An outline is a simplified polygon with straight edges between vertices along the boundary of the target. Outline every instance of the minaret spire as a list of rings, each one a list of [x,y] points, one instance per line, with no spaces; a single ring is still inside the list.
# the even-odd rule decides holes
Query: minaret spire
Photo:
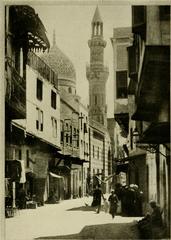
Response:
[[[101,23],[102,23],[102,21],[99,10],[98,5],[96,8],[92,22],[93,23],[98,23],[96,22]]]
[[[53,46],[57,45],[56,44],[56,34],[54,29],[53,31]]]
[[[96,36],[95,37],[99,36],[103,36],[103,22],[101,18],[98,6],[97,5],[92,21],[92,36]]]

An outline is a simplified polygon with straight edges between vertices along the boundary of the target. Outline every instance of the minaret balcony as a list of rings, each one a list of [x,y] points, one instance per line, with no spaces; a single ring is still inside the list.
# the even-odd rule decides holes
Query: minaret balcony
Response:
[[[103,81],[105,80],[106,81],[108,77],[109,73],[109,70],[107,66],[105,66],[98,64],[90,64],[92,65],[87,64],[86,69],[86,75],[88,80],[95,79],[103,80]]]

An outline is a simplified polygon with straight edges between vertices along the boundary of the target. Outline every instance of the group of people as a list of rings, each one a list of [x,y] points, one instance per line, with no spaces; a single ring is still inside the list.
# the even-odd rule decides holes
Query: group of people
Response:
[[[93,193],[93,200],[91,205],[92,207],[96,207],[96,213],[99,213],[101,209],[101,201],[103,198],[103,208],[105,213],[107,213],[111,214],[112,218],[114,218],[117,212],[118,204],[120,200],[121,204],[122,213],[127,214],[127,216],[142,216],[142,194],[138,188],[138,186],[136,185],[131,184],[131,185],[124,187],[120,188],[116,187],[115,190],[112,190],[110,195],[108,199],[105,198],[99,185],[96,187]],[[155,201],[151,200],[149,204],[152,210],[151,214],[148,213],[144,218],[137,223],[139,231],[140,231],[141,239],[153,239],[160,238],[161,234],[163,234],[163,227],[162,212],[160,208]]]
[[[143,202],[143,193],[136,184],[132,184],[123,186],[119,184],[116,184],[115,189],[115,191],[121,203],[121,214],[124,216],[142,216],[143,212],[142,208]]]
[[[94,191],[93,194],[93,201],[91,205],[92,207],[96,207],[96,213],[100,213],[101,207],[101,199],[103,199],[104,203],[104,209],[105,213],[109,212],[112,216],[112,218],[114,218],[116,214],[117,209],[119,200],[114,190],[111,191],[111,195],[109,196],[108,200],[105,198],[100,187],[101,186],[97,186]]]
[[[118,205],[120,204],[120,213],[124,216],[142,216],[143,212],[142,210],[143,200],[143,193],[136,184],[131,184],[128,186],[123,186],[119,184],[116,184],[115,188],[116,189],[111,192],[111,194],[108,199],[105,199],[103,195],[101,190],[100,185],[97,185],[93,193],[93,198],[92,207],[98,206],[97,207],[97,213],[101,212],[100,211],[101,205],[101,196],[104,202],[104,211],[106,211],[105,209],[109,208],[109,213],[114,217],[115,213],[116,215]]]

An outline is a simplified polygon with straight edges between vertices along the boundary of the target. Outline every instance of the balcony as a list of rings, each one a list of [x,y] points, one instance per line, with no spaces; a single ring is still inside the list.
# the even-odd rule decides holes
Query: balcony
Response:
[[[6,110],[7,116],[11,119],[21,119],[26,118],[26,84],[25,79],[20,76],[18,72],[14,67],[14,65],[11,59],[10,58],[6,58],[6,99],[5,97],[6,105]]]
[[[139,143],[152,144],[163,144],[170,143],[170,122],[159,122],[157,123],[153,123],[144,131],[139,140]]]
[[[132,6],[132,32],[139,35],[145,40],[146,36],[146,6]]]
[[[102,81],[107,80],[109,74],[109,70],[108,67],[103,65],[104,64],[98,65],[99,64],[95,65],[95,63],[92,68],[92,65],[87,64],[86,67],[86,75],[88,80],[95,79],[95,78],[99,80],[103,79],[101,80],[104,80]]]
[[[44,61],[33,52],[31,51],[29,51],[28,54],[28,58],[27,63],[28,65],[39,73],[40,73],[41,76],[48,81],[53,85],[54,85],[55,88],[58,89],[58,78],[56,74]]]
[[[139,74],[139,79],[137,87],[136,96],[136,106],[137,108],[135,112],[132,117],[133,120],[148,121],[156,121],[159,114],[159,111],[164,101],[169,103],[170,89],[169,85],[170,81],[170,50],[169,46],[145,46],[145,50],[141,68]]]
[[[44,52],[47,48],[51,48],[50,47],[49,41],[46,35],[46,31],[44,26],[41,20],[38,15],[33,8],[27,5],[13,5],[9,7],[10,25],[12,34],[14,34],[14,40],[20,45],[26,44],[28,49],[35,49],[40,50],[41,48]]]

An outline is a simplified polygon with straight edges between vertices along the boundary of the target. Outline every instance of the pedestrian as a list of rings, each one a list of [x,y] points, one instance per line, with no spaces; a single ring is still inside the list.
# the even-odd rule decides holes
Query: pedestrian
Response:
[[[114,191],[112,191],[110,196],[109,197],[108,202],[109,200],[110,204],[109,212],[112,216],[112,218],[114,218],[117,210],[118,201],[119,201],[117,196]]]
[[[163,212],[160,207],[160,206],[157,205],[156,201],[152,200],[151,202],[150,200],[150,207],[152,208],[151,219],[152,231],[152,235],[153,239],[159,238],[163,238],[162,237],[161,235],[162,235],[164,231],[163,225],[162,212]]]
[[[143,219],[138,222],[138,227],[140,231],[141,237],[144,239],[161,239],[162,237],[163,231],[164,231],[163,227],[162,212],[160,208],[157,204],[156,201],[152,200],[149,204],[152,209],[152,213],[151,214],[147,214]]]
[[[93,198],[92,207],[97,207],[96,212],[96,213],[100,213],[101,207],[101,201],[102,193],[100,185],[97,185],[95,189],[93,194]]]
[[[104,198],[104,212],[107,213],[108,213],[109,209],[109,204],[106,198]]]
[[[101,207],[101,201],[102,193],[101,188],[99,185],[96,190],[96,195],[97,205],[97,209],[96,210],[97,214],[100,213]]]
[[[26,193],[24,189],[22,188],[20,188],[19,191],[18,195],[18,199],[19,203],[18,202],[19,206],[19,209],[25,209],[26,207]]]

